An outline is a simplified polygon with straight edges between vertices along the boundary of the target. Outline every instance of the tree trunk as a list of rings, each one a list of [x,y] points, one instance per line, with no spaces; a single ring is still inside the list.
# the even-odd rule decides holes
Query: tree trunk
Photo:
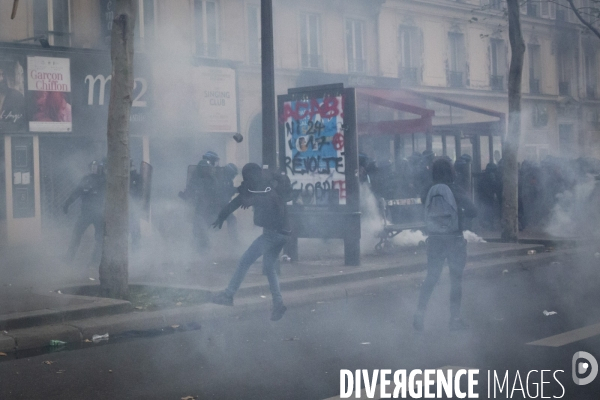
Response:
[[[129,189],[129,172],[130,168],[128,138],[130,114],[134,81],[133,72],[133,63],[134,27],[137,14],[137,0],[117,0],[112,28],[111,43],[112,76],[108,120],[107,142],[108,146],[107,161],[107,178],[104,240],[99,274],[101,292],[103,296],[122,299],[128,297],[128,242],[129,224],[128,211]]]
[[[520,15],[520,0],[507,0],[509,31],[509,38],[511,49],[511,58],[508,82],[508,106],[509,110],[508,121],[508,131],[503,144],[503,177],[502,222],[502,240],[508,242],[516,242],[518,238],[518,153],[521,129],[521,88],[523,64],[524,60],[525,46],[521,30]]]

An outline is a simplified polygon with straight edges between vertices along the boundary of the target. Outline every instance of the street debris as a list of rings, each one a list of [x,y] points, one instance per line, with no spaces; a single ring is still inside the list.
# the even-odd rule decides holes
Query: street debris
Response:
[[[180,325],[171,325],[172,330],[173,329],[176,329],[180,327]]]
[[[8,334],[8,331],[4,330],[3,332],[4,334]]]
[[[60,374],[61,374],[67,371],[65,370],[59,370],[55,373]]]
[[[91,281],[95,281],[95,279],[91,277],[88,279]]]
[[[292,337],[288,338],[282,339],[282,341],[297,341],[300,339],[297,337]]]
[[[143,310],[143,307],[141,306],[136,306],[135,309],[139,310]]]
[[[536,254],[536,250],[528,250],[527,255],[534,255]]]
[[[508,269],[506,269],[501,272],[504,274],[505,274],[509,273]]]
[[[87,343],[92,343],[92,340],[88,339],[85,339],[84,342]]]
[[[267,297],[264,295],[260,295],[260,297],[264,299],[265,298]]]
[[[106,333],[102,335],[96,334],[92,336],[92,340],[94,343],[98,343],[102,341],[110,339],[109,338],[109,333]]]
[[[182,397],[181,400],[193,400],[197,399],[197,397],[191,396],[185,396],[187,397]]]
[[[3,352],[0,352],[0,356],[7,356],[7,354]]]
[[[56,362],[54,361],[43,361],[43,364],[50,365]]]
[[[555,311],[550,311],[544,310],[543,313],[546,316],[556,315],[558,313]]]
[[[362,342],[361,345],[369,345],[372,343],[370,342]]]
[[[315,309],[311,309],[311,312],[315,312],[317,310]]]
[[[502,317],[494,317],[494,320],[498,321],[502,321],[505,319]]]
[[[182,302],[178,302],[177,301],[176,306],[182,306],[183,303]]]
[[[49,345],[50,346],[54,347],[63,346],[67,344],[66,342],[58,340],[50,340]]]
[[[108,370],[109,373],[113,373],[113,371],[112,370]]]
[[[62,294],[61,290],[58,290],[57,292],[58,294]]]
[[[281,262],[285,262],[287,263],[291,262],[291,257],[287,256],[289,255],[283,254],[281,257]]]

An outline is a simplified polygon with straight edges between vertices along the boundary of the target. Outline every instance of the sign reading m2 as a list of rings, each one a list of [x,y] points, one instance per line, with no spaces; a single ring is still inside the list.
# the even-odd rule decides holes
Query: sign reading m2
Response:
[[[91,75],[87,75],[84,80],[88,87],[88,93],[87,104],[91,106],[95,105],[94,101],[96,82],[99,82],[98,99],[98,105],[104,105],[106,96],[106,86],[112,78],[112,75],[105,76],[101,74],[95,76]],[[147,102],[144,98],[148,89],[148,84],[146,78],[135,78],[133,91],[134,97],[132,104],[132,107],[147,107]]]

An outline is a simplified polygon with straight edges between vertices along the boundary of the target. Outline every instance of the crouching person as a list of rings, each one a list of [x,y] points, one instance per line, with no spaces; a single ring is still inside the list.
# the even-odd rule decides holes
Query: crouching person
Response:
[[[448,260],[451,284],[450,301],[450,330],[466,329],[467,325],[460,317],[460,312],[462,293],[462,278],[467,256],[466,241],[463,236],[463,219],[476,217],[476,208],[462,188],[454,183],[454,172],[451,162],[444,158],[436,160],[433,164],[432,171],[433,184],[422,199],[425,206],[425,217],[428,236],[427,243],[427,275],[420,291],[418,306],[413,323],[415,329],[419,331],[423,330],[425,310],[434,288],[442,272],[444,261]]]
[[[267,277],[273,301],[271,320],[276,321],[281,319],[286,310],[281,294],[276,269],[279,254],[283,248],[290,233],[286,204],[291,195],[291,184],[286,175],[275,174],[268,171],[263,171],[259,165],[254,163],[247,163],[242,170],[243,181],[238,190],[238,195],[234,198],[222,209],[212,227],[220,229],[229,215],[240,207],[244,209],[252,206],[254,210],[254,224],[263,228],[263,233],[250,246],[242,256],[227,288],[213,296],[212,302],[218,304],[232,306],[234,296],[241,284],[250,266],[263,255],[263,272]]]

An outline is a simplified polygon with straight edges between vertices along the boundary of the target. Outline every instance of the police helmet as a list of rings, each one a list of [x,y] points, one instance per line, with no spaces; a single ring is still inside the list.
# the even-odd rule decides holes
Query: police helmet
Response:
[[[216,152],[211,151],[207,151],[202,157],[202,160],[206,160],[213,165],[217,165],[220,159]]]

